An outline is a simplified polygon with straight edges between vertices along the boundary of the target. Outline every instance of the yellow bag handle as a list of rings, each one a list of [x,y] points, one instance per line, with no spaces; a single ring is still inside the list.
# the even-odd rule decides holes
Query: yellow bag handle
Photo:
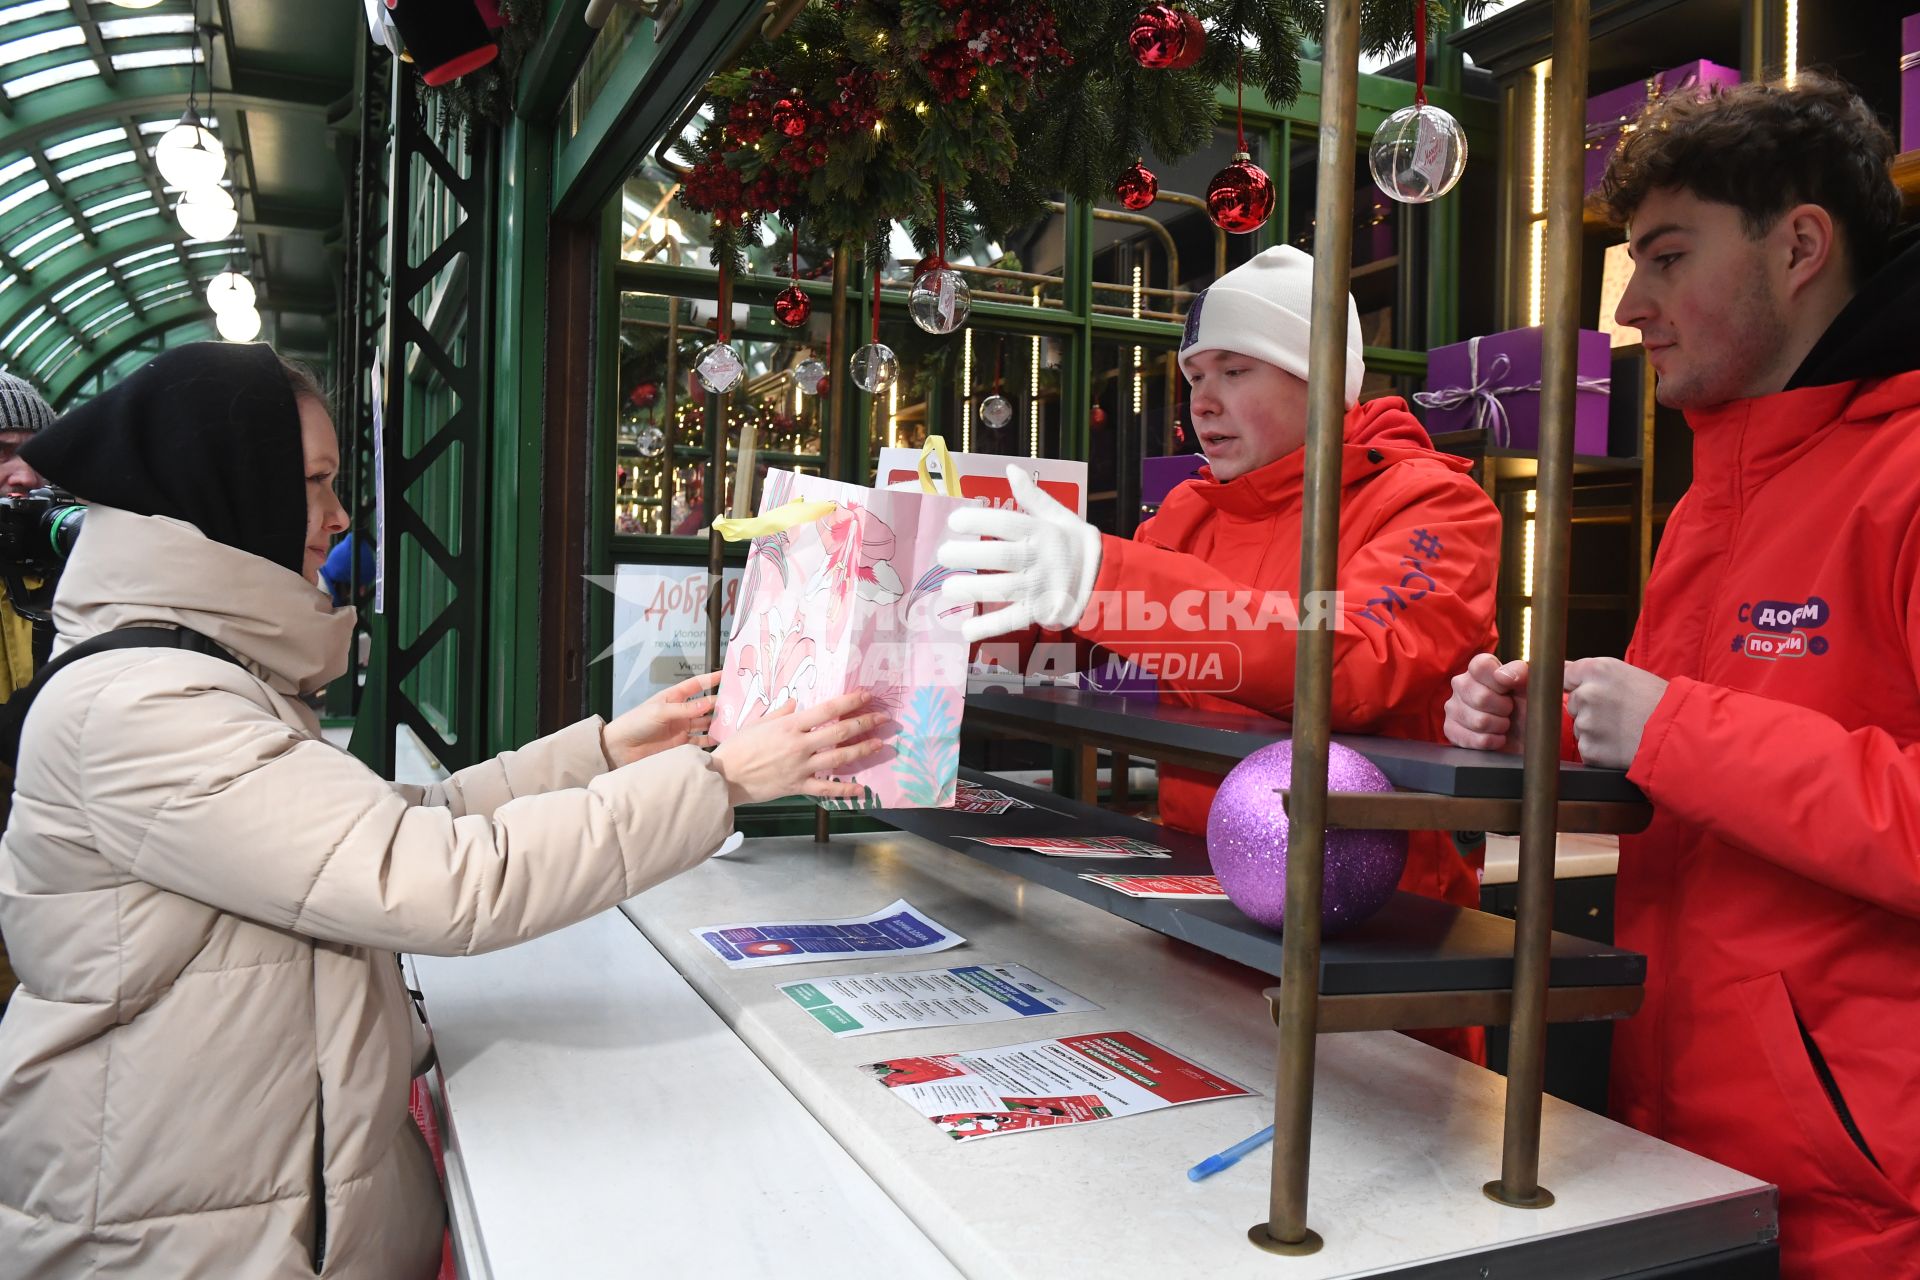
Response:
[[[939,495],[940,491],[930,474],[927,462],[928,453],[934,454],[940,463],[942,475],[946,488],[946,496],[962,497],[961,483],[944,438],[939,435],[928,435],[918,459],[918,473],[923,492]]]
[[[796,498],[766,513],[750,517],[724,517],[712,522],[711,528],[719,533],[723,539],[735,542],[782,532],[803,524],[818,520],[832,513],[839,506],[833,500]]]

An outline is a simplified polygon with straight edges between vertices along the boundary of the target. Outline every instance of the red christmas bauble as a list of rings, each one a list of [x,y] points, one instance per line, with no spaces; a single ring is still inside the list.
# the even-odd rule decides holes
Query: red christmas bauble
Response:
[[[807,323],[811,313],[811,302],[809,297],[795,285],[790,285],[778,293],[773,302],[773,309],[777,322],[788,329],[799,329]]]
[[[1158,186],[1156,176],[1141,161],[1137,161],[1121,174],[1115,185],[1115,195],[1126,210],[1141,211],[1150,206],[1156,198]]]
[[[1185,69],[1195,64],[1204,52],[1205,30],[1197,17],[1184,9],[1162,3],[1148,5],[1137,15],[1129,32],[1129,45],[1138,64],[1149,69]]]
[[[630,393],[630,403],[637,408],[645,409],[650,407],[657,402],[659,391],[658,383],[650,382],[644,382],[635,386]]]
[[[1274,184],[1266,172],[1252,162],[1247,152],[1238,152],[1231,163],[1216,174],[1209,184],[1206,195],[1209,216],[1215,225],[1228,232],[1243,233],[1254,231],[1264,224],[1272,214],[1276,197]]]
[[[1108,413],[1102,406],[1096,405],[1091,408],[1090,417],[1091,426],[1098,428],[1105,426],[1108,420]]]
[[[808,109],[803,101],[791,98],[781,98],[773,105],[772,120],[775,128],[785,137],[798,138],[806,132],[810,124]]]

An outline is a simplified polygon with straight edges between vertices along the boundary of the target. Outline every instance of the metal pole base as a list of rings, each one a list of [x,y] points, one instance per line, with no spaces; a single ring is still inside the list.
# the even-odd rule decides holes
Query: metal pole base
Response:
[[[1555,1196],[1544,1187],[1537,1187],[1533,1195],[1526,1198],[1509,1197],[1502,1180],[1496,1180],[1485,1183],[1482,1191],[1491,1200],[1504,1206],[1525,1209],[1542,1209],[1550,1207],[1555,1203]]]
[[[1288,1243],[1275,1239],[1268,1233],[1269,1223],[1261,1221],[1248,1229],[1248,1239],[1254,1246],[1266,1252],[1283,1256],[1302,1257],[1318,1253],[1324,1246],[1324,1241],[1318,1234],[1310,1229],[1306,1230],[1303,1238],[1297,1243]]]
[[[830,838],[829,817],[828,811],[824,808],[816,808],[815,815],[814,842],[819,843],[828,843]]]

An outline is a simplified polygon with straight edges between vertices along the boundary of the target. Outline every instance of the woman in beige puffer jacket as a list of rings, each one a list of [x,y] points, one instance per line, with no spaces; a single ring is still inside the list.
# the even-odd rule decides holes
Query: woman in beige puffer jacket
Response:
[[[62,448],[68,421],[46,431],[36,465],[81,496],[147,506],[147,512],[95,504],[57,593],[60,645],[136,624],[192,628],[239,662],[180,648],[127,648],[83,657],[48,681],[26,721],[11,818],[0,846],[0,924],[22,984],[0,1024],[0,1277],[340,1277],[425,1280],[437,1267],[444,1211],[429,1154],[407,1111],[415,1023],[394,952],[472,955],[581,921],[704,859],[732,832],[732,803],[801,791],[839,795],[849,788],[814,776],[865,754],[877,716],[849,717],[854,698],[774,721],[710,754],[697,747],[706,681],[605,725],[593,718],[425,789],[390,784],[323,739],[303,698],[344,672],[353,620],[312,583],[329,534],[346,525],[330,486],[338,455],[322,402],[303,394],[270,348],[197,344],[164,354],[111,393],[124,403],[83,419],[86,449]],[[255,450],[242,436],[295,432],[308,477],[304,548],[248,551],[248,519],[208,509],[224,541],[165,510],[202,503],[219,476],[182,476],[172,488],[99,470],[101,455],[129,465],[113,433],[150,431],[156,415],[183,434],[213,431],[217,449]],[[193,382],[208,370],[246,394],[196,397]],[[271,473],[287,454],[280,442],[251,461]],[[268,494],[293,492],[270,473],[257,479]]]

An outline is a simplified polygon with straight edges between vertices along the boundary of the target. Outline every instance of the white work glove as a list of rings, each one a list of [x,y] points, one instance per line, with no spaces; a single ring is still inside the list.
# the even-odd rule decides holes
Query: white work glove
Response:
[[[1013,499],[1021,509],[970,507],[952,513],[947,531],[959,537],[980,536],[998,541],[951,541],[941,544],[937,558],[941,565],[954,570],[991,570],[996,572],[949,578],[942,585],[942,599],[949,604],[1003,603],[1007,606],[976,616],[962,624],[962,634],[970,644],[1036,624],[1051,630],[1067,629],[1078,623],[1088,606],[1101,561],[1101,534],[1042,490],[1016,463],[1007,468]]]

